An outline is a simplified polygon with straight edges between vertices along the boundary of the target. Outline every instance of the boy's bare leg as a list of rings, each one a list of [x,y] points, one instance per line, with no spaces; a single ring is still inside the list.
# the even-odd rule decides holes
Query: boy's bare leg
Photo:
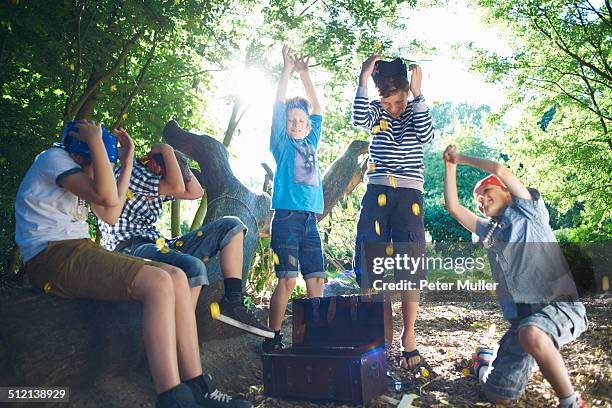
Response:
[[[324,285],[324,279],[320,277],[315,277],[304,280],[306,281],[307,296],[308,298],[323,297]]]
[[[182,379],[190,379],[202,374],[202,367],[197,332],[197,327],[189,285],[185,274],[181,269],[168,265],[162,267],[171,277],[174,289],[176,338],[179,372]]]
[[[175,317],[175,297],[172,279],[168,273],[159,268],[151,266],[143,266],[139,271],[134,279],[133,294],[134,298],[143,302],[143,337],[148,361],[156,392],[159,394],[176,386],[180,383],[177,352]]]
[[[199,296],[202,289],[202,286],[196,286],[191,288],[190,287],[191,298],[193,306],[194,312],[197,306]]]
[[[416,349],[415,326],[416,317],[419,304],[419,297],[420,293],[417,289],[410,291],[403,291],[401,295],[402,299],[403,329],[401,337],[402,345],[404,351],[411,351]],[[414,368],[420,361],[420,356],[414,356],[406,360],[406,368]]]
[[[237,233],[230,241],[220,252],[220,264],[222,272],[224,278],[235,278],[242,279],[243,257],[243,247],[244,233]]]
[[[562,357],[551,338],[542,330],[534,326],[529,326],[519,329],[519,341],[523,350],[531,355],[536,361],[543,375],[549,382],[555,391],[558,397],[566,397],[574,393],[574,390],[569,379],[569,376]]]
[[[270,300],[269,326],[273,331],[277,331],[281,329],[282,321],[285,314],[286,307],[290,296],[296,285],[296,278],[280,278]]]

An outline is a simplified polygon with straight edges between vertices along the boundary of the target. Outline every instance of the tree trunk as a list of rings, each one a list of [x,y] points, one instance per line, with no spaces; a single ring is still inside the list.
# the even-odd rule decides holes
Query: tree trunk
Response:
[[[367,153],[369,142],[367,141],[355,140],[350,143],[341,156],[336,159],[330,166],[325,173],[323,178],[324,208],[323,214],[319,216],[319,220],[323,219],[332,209],[337,202],[339,200],[351,193],[362,180],[367,164],[367,160],[363,159],[360,163],[359,157]]]
[[[171,202],[171,233],[172,237],[176,237],[181,235],[181,231],[180,226],[181,222],[180,209],[180,201],[181,200],[177,199]]]

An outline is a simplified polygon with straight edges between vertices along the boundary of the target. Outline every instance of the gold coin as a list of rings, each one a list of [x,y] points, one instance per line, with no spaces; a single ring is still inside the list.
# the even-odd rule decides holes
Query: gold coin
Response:
[[[220,308],[218,303],[216,302],[212,302],[210,305],[211,317],[215,320],[217,320],[219,318],[220,314]]]
[[[368,168],[369,166],[369,171],[372,172],[376,171],[375,170],[375,163],[369,163]]]
[[[51,282],[46,282],[43,288],[44,293],[48,294],[49,293],[51,292],[52,287]]]
[[[421,211],[420,212],[420,207],[418,203],[413,203],[411,209],[412,207],[412,211],[415,216],[419,216]]]
[[[290,255],[289,255],[288,259],[290,264],[293,266],[297,266],[297,262],[296,258]]]
[[[182,247],[184,244],[184,242],[180,241],[176,241],[175,246],[178,247]]]
[[[377,235],[380,236],[380,226],[378,221],[375,221],[375,230]]]
[[[393,255],[394,249],[392,244],[388,244],[385,250],[386,253],[389,257]]]
[[[388,178],[388,180],[390,184],[393,188],[397,188],[397,183],[394,176],[389,175]]]
[[[378,195],[378,204],[381,208],[382,207],[386,205],[386,195],[383,193],[382,193]]]
[[[202,231],[198,231],[196,235],[199,237],[203,236],[203,232]]]
[[[372,132],[373,134],[377,134],[379,133],[381,129],[380,126],[377,125],[372,128]]]
[[[278,255],[274,252],[273,253],[273,257],[274,263],[275,265],[279,265],[280,263]]]
[[[387,121],[383,119],[382,121],[381,119],[379,125],[381,130],[385,131],[388,130],[388,123]]]

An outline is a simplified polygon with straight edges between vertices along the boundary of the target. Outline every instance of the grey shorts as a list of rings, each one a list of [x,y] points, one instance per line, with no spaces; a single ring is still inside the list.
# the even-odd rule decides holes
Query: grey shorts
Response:
[[[541,310],[513,324],[500,341],[497,356],[493,362],[488,377],[482,386],[485,391],[505,399],[517,399],[525,389],[535,362],[534,358],[523,350],[519,342],[519,330],[524,327],[531,326],[537,327],[549,335],[558,349],[564,345],[574,340],[582,334],[588,327],[588,321],[584,305],[579,302],[558,302],[546,306]]]

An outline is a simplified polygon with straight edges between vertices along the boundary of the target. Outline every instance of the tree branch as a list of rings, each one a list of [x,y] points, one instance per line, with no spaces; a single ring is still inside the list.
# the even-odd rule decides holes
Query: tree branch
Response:
[[[590,10],[592,10],[603,22],[611,27],[612,27],[612,21],[606,19],[604,15],[602,14],[587,0],[586,3],[587,4],[588,4]],[[576,3],[574,4],[578,4],[580,3]]]
[[[145,31],[139,30],[125,43],[118,57],[112,66],[106,71],[91,82],[79,99],[72,111],[77,113],[87,100],[99,87],[102,83],[114,75],[122,64],[125,62],[128,53]]]
[[[160,76],[150,77],[150,80],[156,80],[162,78],[170,80],[171,79],[179,79],[189,77],[194,77],[202,74],[208,72],[220,72],[227,71],[227,69],[206,69],[199,71],[195,72],[171,77],[159,75]]]
[[[603,118],[607,120],[612,121],[612,117],[607,116],[602,113],[597,111],[583,101],[567,92],[557,81],[550,80],[539,78],[528,77],[529,80],[536,82],[541,82],[550,84],[559,89],[562,93],[582,106],[595,114],[600,118]],[[552,92],[552,89],[546,87],[538,86],[539,88],[547,90]]]
[[[72,111],[71,106],[75,96],[81,69],[82,59],[81,34],[81,22],[82,14],[84,10],[84,3],[81,3],[78,5],[78,9],[76,21],[76,33],[77,57],[75,66],[74,71],[74,78],[70,90],[69,95],[66,101],[63,116],[64,123],[68,121],[72,118]]]
[[[612,72],[612,69],[608,63],[603,51],[600,43],[595,43],[592,37],[587,29],[587,23],[584,18],[578,7],[575,4],[576,11],[580,20],[582,29],[588,42],[597,50],[596,56],[600,58],[602,63],[604,67],[608,72]]]
[[[151,49],[149,51],[147,59],[140,71],[134,86],[128,97],[123,105],[119,114],[116,119],[111,128],[113,129],[118,127],[122,121],[122,118],[125,113],[130,105],[133,99],[139,90],[142,83],[145,75],[154,57],[156,48],[158,43],[158,32],[154,32]]]
[[[539,8],[543,16],[551,27],[555,34],[558,39],[553,38],[551,34],[549,33],[539,25],[535,16],[532,16],[532,20],[537,28],[550,39],[563,51],[574,59],[582,65],[586,66],[592,69],[597,73],[608,80],[612,82],[612,75],[603,71],[599,68],[593,64],[583,59],[569,48],[555,27],[549,16],[544,9]]]
[[[316,4],[319,0],[315,0],[303,10],[300,13],[297,17],[302,17],[312,6]]]

